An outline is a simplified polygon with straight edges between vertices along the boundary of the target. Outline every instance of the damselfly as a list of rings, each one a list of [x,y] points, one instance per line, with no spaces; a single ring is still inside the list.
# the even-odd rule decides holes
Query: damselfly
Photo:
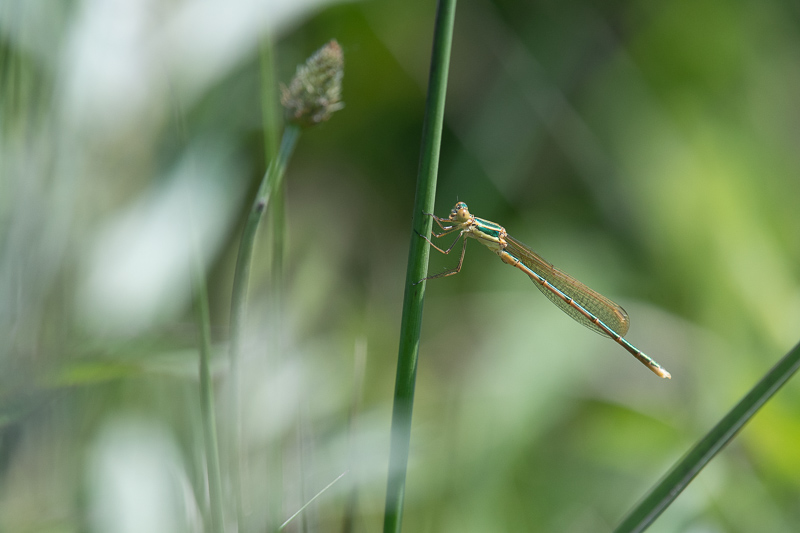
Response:
[[[622,337],[629,329],[629,317],[623,308],[570,276],[560,271],[526,246],[508,235],[505,228],[493,222],[471,215],[465,202],[458,202],[451,211],[449,218],[442,218],[429,214],[441,229],[440,233],[432,232],[432,236],[438,238],[458,232],[458,236],[448,249],[444,250],[435,245],[429,238],[422,236],[433,248],[448,255],[460,238],[464,238],[458,265],[454,269],[427,277],[420,281],[444,277],[456,274],[461,270],[466,248],[467,238],[474,238],[498,255],[502,261],[519,269],[529,276],[544,295],[568,315],[581,324],[598,333],[613,339],[657,375],[663,378],[671,378],[670,373]]]

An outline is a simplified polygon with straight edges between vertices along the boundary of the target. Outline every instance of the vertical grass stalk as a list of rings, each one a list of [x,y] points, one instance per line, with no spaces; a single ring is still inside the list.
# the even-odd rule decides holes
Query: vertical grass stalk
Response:
[[[278,152],[271,162],[262,180],[243,230],[238,253],[231,296],[230,356],[231,376],[229,406],[229,416],[233,426],[230,436],[230,472],[235,494],[239,532],[245,531],[242,497],[242,485],[240,451],[242,429],[240,400],[241,390],[241,365],[242,336],[247,306],[247,295],[250,269],[256,233],[262,217],[269,205],[271,199],[281,194],[283,178],[288,161],[295,147],[302,128],[312,126],[328,120],[334,112],[342,108],[341,97],[341,85],[343,74],[343,57],[341,47],[333,40],[321,48],[299,67],[290,85],[281,88],[281,100],[287,120]],[[261,71],[262,81],[271,88],[262,91],[262,117],[266,127],[265,150],[267,156],[273,152],[274,140],[270,133],[277,121],[273,106],[274,94],[271,89],[272,56],[269,41],[263,41],[261,49],[262,59]],[[280,248],[277,260],[282,260],[283,233],[286,229],[282,226],[274,231],[278,237],[273,240]],[[284,218],[281,209],[280,219]]]
[[[432,220],[423,214],[433,212],[444,113],[446,89],[456,5],[456,0],[440,0],[438,4],[433,39],[432,55],[418,175],[406,278],[392,418],[389,466],[384,521],[384,533],[398,533],[401,528],[409,447],[425,283],[414,284],[426,276],[429,256],[428,246],[417,234],[426,235],[430,233]]]
[[[244,515],[242,506],[240,458],[239,454],[242,428],[240,403],[241,385],[240,367],[242,336],[247,305],[247,295],[252,255],[258,226],[274,192],[279,189],[286,167],[300,134],[300,127],[290,123],[285,129],[277,157],[273,160],[263,178],[244,226],[238,252],[231,297],[230,338],[230,366],[231,376],[229,406],[229,418],[233,423],[229,448],[231,476],[236,501],[237,515],[240,531],[243,526]]]
[[[197,255],[194,278],[195,311],[200,334],[199,342],[200,346],[199,370],[200,386],[201,413],[205,445],[206,467],[207,471],[211,522],[211,530],[215,533],[224,533],[223,497],[219,459],[218,440],[216,426],[213,387],[210,370],[210,354],[211,350],[210,327],[210,320],[206,282],[199,254]]]
[[[271,259],[270,310],[271,323],[269,331],[270,353],[277,355],[282,352],[281,325],[276,322],[282,318],[283,268],[283,254],[285,238],[284,195],[285,187],[281,186],[273,196],[268,223],[272,249]],[[278,135],[281,117],[278,104],[278,87],[276,83],[273,44],[268,34],[261,38],[260,53],[262,128],[264,132],[264,154],[267,162],[274,160],[278,150]],[[268,449],[265,476],[270,485],[267,517],[268,531],[276,531],[282,515],[283,501],[281,489],[283,485],[282,452],[282,445],[278,443]]]
[[[355,470],[359,461],[357,439],[357,423],[364,386],[365,374],[367,359],[367,341],[365,336],[359,336],[355,343],[352,394],[350,410],[348,417],[348,435],[347,439],[348,457],[348,470]],[[347,493],[341,533],[352,533],[356,527],[358,488],[356,480],[351,479],[348,483]]]
[[[272,161],[277,154],[278,144],[278,136],[281,122],[278,110],[278,93],[275,81],[273,45],[269,37],[263,35],[260,46],[260,67],[261,85],[260,89],[262,118],[262,126],[264,133],[264,149],[266,162]]]

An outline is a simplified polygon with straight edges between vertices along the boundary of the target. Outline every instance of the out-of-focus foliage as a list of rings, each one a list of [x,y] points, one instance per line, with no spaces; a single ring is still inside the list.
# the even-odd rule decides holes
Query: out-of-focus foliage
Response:
[[[189,265],[197,247],[209,270],[217,386],[225,390],[229,298],[238,231],[266,164],[261,123],[259,41],[272,40],[277,87],[312,52],[334,37],[345,54],[344,109],[302,137],[286,175],[288,229],[284,312],[272,313],[268,242],[256,248],[247,331],[244,451],[247,468],[245,507],[254,528],[285,519],[343,471],[349,471],[287,530],[339,531],[354,489],[355,531],[376,531],[381,523],[393,378],[429,53],[435,3],[399,1],[352,3],[251,1],[13,0],[0,3],[0,445],[0,529],[11,531],[197,531],[207,509],[197,378],[197,336],[191,313]],[[457,15],[437,204],[440,215],[462,199],[476,215],[496,221],[555,264],[624,306],[633,319],[628,339],[668,368],[674,379],[660,381],[615,344],[580,327],[542,298],[529,281],[472,242],[461,275],[428,283],[404,524],[406,531],[609,531],[654,481],[736,401],[800,337],[800,106],[800,9],[792,2],[528,2],[462,2]],[[800,388],[791,382],[667,511],[651,531],[794,531],[800,518]],[[367,354],[363,393],[352,421],[348,414],[354,401],[357,345]],[[433,257],[432,272],[451,267],[455,257]],[[221,404],[218,416],[224,449],[227,427]]]

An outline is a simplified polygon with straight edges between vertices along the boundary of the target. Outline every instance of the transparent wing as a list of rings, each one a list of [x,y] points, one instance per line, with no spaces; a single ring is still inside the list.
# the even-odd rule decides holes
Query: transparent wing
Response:
[[[627,313],[622,307],[588,287],[574,278],[559,270],[525,245],[506,235],[507,246],[505,251],[518,259],[526,266],[598,318],[622,337],[627,333],[629,326],[629,319]],[[605,332],[554,292],[534,279],[535,284],[543,294],[565,313],[581,324],[604,336],[608,336]]]

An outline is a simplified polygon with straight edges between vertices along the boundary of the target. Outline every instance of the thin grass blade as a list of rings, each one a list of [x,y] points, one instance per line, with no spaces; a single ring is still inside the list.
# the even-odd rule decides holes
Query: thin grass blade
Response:
[[[800,344],[798,344],[774,366],[720,422],[681,459],[630,513],[616,529],[615,533],[643,532],[675,499],[703,468],[738,432],[756,413],[788,380],[800,368]]]

